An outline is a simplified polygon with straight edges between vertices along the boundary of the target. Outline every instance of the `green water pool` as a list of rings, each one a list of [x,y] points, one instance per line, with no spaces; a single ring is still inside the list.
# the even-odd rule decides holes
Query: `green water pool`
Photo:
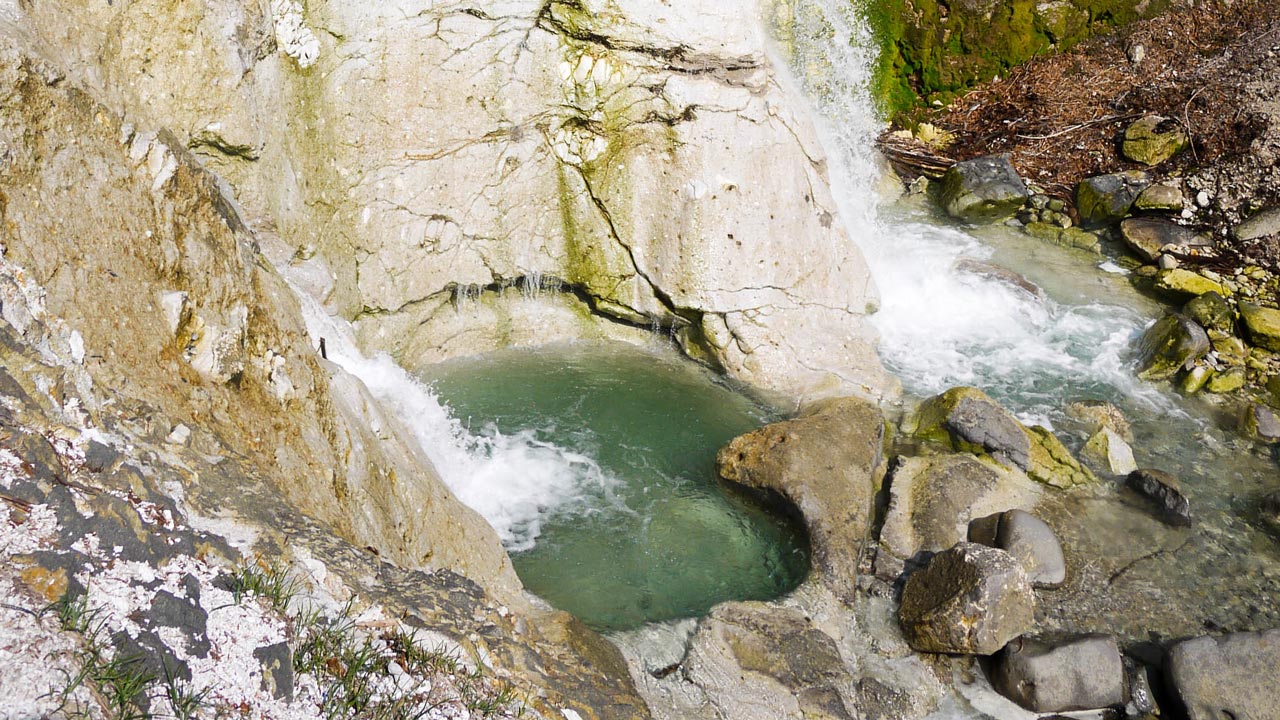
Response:
[[[793,589],[809,570],[808,540],[797,521],[776,507],[728,487],[714,476],[715,452],[730,439],[774,419],[770,411],[726,386],[712,374],[671,353],[615,345],[567,344],[534,350],[510,350],[433,366],[423,377],[473,436],[501,438],[509,456],[498,479],[487,473],[483,483],[476,505],[505,534],[516,570],[528,589],[599,630],[631,629],[648,622],[695,616],[728,599],[772,599]],[[547,448],[555,448],[564,465],[549,473],[573,476],[547,480]],[[535,464],[522,450],[541,452]]]

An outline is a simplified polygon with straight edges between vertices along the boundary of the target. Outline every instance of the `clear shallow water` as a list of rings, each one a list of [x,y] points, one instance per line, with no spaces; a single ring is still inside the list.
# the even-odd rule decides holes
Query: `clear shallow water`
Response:
[[[573,344],[534,350],[506,351],[432,366],[423,377],[466,431],[498,448],[517,443],[566,458],[552,487],[528,477],[528,462],[512,463],[504,473],[481,479],[485,487],[468,490],[466,477],[451,483],[464,496],[488,495],[480,505],[503,508],[497,515],[512,519],[503,536],[522,581],[533,592],[599,630],[631,629],[644,623],[704,614],[713,604],[730,599],[769,599],[793,589],[808,571],[808,547],[803,531],[791,520],[720,484],[715,478],[714,455],[725,442],[772,419],[768,411],[715,380],[709,373],[676,356],[631,347]]]

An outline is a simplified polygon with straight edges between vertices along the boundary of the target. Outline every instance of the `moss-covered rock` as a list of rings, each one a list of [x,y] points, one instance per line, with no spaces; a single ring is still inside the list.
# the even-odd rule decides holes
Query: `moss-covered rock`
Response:
[[[1280,352],[1280,310],[1266,307],[1247,302],[1240,302],[1239,307],[1241,319],[1250,339],[1254,344],[1273,351]]]
[[[1173,379],[1181,369],[1189,366],[1208,352],[1210,347],[1208,336],[1199,324],[1181,315],[1169,314],[1159,320],[1146,331],[1139,340],[1136,353],[1139,367],[1138,378],[1154,381]]]
[[[1204,389],[1211,393],[1220,394],[1233,392],[1243,387],[1246,381],[1245,371],[1243,367],[1236,367],[1214,374],[1207,382]]]
[[[1037,482],[1060,488],[1068,488],[1097,481],[1094,475],[1074,458],[1066,447],[1047,429],[1040,427],[1026,427],[1005,409],[980,390],[972,387],[958,387],[947,391],[923,403],[917,412],[915,433],[918,437],[946,443],[958,451],[989,455],[1006,466],[1016,466]]]
[[[981,157],[957,163],[948,170],[942,179],[941,202],[950,216],[969,221],[997,221],[1012,216],[1025,202],[1031,194],[1006,154]]]
[[[1225,333],[1231,333],[1234,327],[1235,319],[1235,314],[1232,308],[1218,292],[1209,292],[1200,295],[1190,301],[1184,306],[1183,313],[1188,317],[1194,320],[1206,329],[1219,331]]]
[[[1119,221],[1125,217],[1139,194],[1149,186],[1150,178],[1146,173],[1139,171],[1129,171],[1087,178],[1079,183],[1076,190],[1076,200],[1081,222],[1087,228],[1103,227]]]
[[[1221,296],[1229,294],[1223,285],[1192,271],[1181,268],[1173,268],[1160,271],[1155,278],[1154,289],[1183,297],[1189,296],[1193,297],[1211,293]]]
[[[1150,166],[1157,165],[1169,159],[1190,145],[1187,133],[1177,121],[1155,115],[1149,115],[1136,121],[1126,129],[1120,150],[1126,158]]]

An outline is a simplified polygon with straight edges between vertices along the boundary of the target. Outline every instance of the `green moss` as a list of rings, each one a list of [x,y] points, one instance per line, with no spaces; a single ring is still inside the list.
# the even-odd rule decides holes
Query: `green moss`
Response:
[[[975,85],[1046,52],[1065,50],[1078,42],[1137,19],[1155,15],[1167,9],[1169,0],[1068,0],[1053,4],[1040,4],[1033,0],[995,0],[984,8],[961,3],[942,3],[935,0],[856,0],[874,34],[879,52],[871,88],[883,112],[901,119],[915,109],[934,100],[947,101]]]

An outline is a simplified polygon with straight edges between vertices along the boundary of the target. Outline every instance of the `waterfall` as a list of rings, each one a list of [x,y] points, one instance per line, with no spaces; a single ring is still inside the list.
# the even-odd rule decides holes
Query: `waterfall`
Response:
[[[349,322],[329,315],[312,297],[295,287],[313,345],[325,339],[328,359],[362,381],[373,395],[408,426],[446,484],[462,502],[479,512],[498,532],[507,550],[515,552],[533,548],[550,508],[569,512],[589,497],[606,491],[618,482],[588,456],[536,439],[532,430],[507,435],[490,426],[474,432],[453,416],[428,387],[384,354],[368,357],[358,350]]]
[[[864,19],[850,0],[798,0],[795,12],[795,42],[790,65],[816,112],[820,137],[831,160],[832,184],[846,226],[867,260],[881,294],[881,310],[871,318],[882,336],[881,356],[911,394],[928,395],[959,384],[980,386],[1014,408],[1024,419],[1048,424],[1064,403],[1078,396],[1122,397],[1146,409],[1172,410],[1173,401],[1153,387],[1135,380],[1125,351],[1148,319],[1142,314],[1110,302],[1061,303],[977,274],[958,272],[954,264],[962,258],[989,260],[994,251],[970,233],[918,207],[912,210],[882,206],[876,189],[885,169],[873,142],[882,127],[870,91],[876,46]],[[1070,270],[1097,285],[1088,267]]]

